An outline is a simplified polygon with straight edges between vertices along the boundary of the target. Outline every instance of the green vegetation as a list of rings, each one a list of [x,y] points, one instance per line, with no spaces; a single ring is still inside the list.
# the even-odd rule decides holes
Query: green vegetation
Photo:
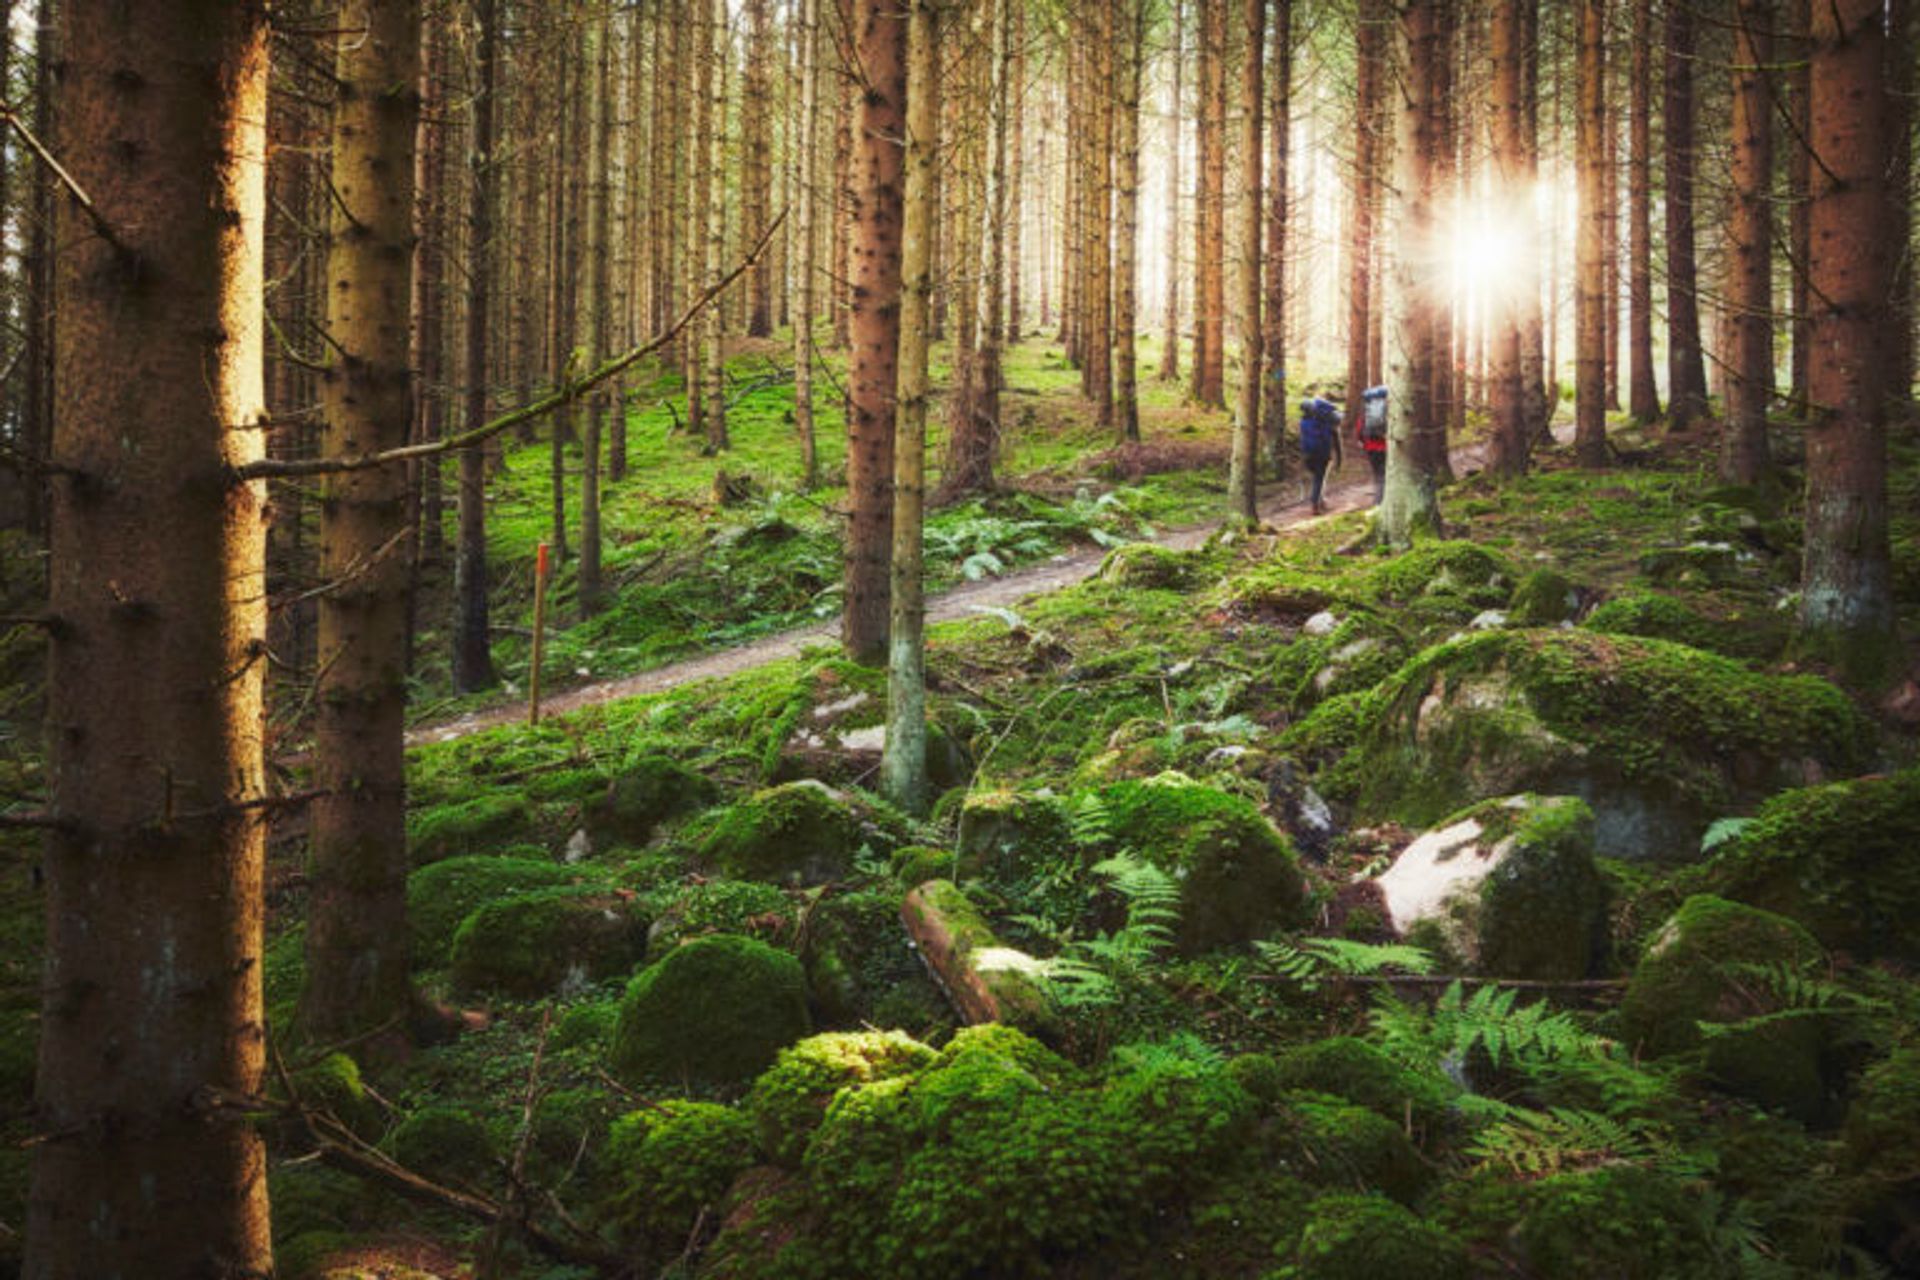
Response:
[[[726,935],[711,935],[692,940],[664,955],[633,978],[623,999],[608,1061],[617,1075],[635,1081],[736,1083],[747,1080],[771,1063],[779,1049],[801,1038],[810,1030],[802,968],[793,957],[752,939]]]

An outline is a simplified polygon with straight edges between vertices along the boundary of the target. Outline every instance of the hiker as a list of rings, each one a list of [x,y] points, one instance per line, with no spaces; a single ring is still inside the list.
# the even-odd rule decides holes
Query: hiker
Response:
[[[1301,455],[1310,478],[1310,499],[1312,514],[1321,515],[1327,508],[1323,497],[1324,481],[1330,460],[1342,461],[1341,433],[1342,416],[1338,407],[1325,398],[1313,396],[1301,401],[1299,430]]]
[[[1375,386],[1362,392],[1362,409],[1356,428],[1356,434],[1372,469],[1374,481],[1374,502],[1376,506],[1384,499],[1386,469],[1388,392],[1387,386]]]

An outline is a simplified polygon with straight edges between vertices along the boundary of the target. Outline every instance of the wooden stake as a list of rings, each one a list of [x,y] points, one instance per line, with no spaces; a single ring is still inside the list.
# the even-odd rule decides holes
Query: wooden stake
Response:
[[[549,573],[549,543],[538,543],[536,562],[533,632],[529,678],[529,694],[528,725],[533,726],[539,724],[540,708],[540,685],[543,650],[547,582]]]

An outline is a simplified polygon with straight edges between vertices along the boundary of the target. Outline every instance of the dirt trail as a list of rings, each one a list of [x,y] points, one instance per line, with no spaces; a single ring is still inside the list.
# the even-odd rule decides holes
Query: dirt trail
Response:
[[[785,631],[738,646],[697,656],[631,675],[567,689],[542,700],[543,719],[642,694],[666,691],[696,681],[728,676],[798,655],[804,647],[834,643],[840,630],[837,618]],[[1007,607],[1029,596],[1050,592],[1083,581],[1096,571],[1106,554],[1102,549],[1071,552],[999,577],[964,583],[928,598],[929,623],[962,619],[985,607]],[[524,702],[477,710],[452,720],[416,728],[407,734],[408,746],[452,741],[525,718]],[[1355,448],[1342,470],[1333,477],[1326,494],[1331,515],[1366,507],[1371,497],[1371,474]],[[1313,520],[1295,482],[1273,486],[1260,505],[1262,521],[1276,527],[1300,526]],[[1162,531],[1154,543],[1179,551],[1200,547],[1220,526],[1219,520]],[[1461,472],[1480,464],[1479,449],[1454,451],[1455,468]]]

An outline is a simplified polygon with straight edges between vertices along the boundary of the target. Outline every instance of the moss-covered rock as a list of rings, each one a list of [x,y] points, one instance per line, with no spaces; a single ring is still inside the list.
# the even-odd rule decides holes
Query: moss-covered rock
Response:
[[[1904,1046],[1865,1070],[1847,1115],[1843,1132],[1843,1164],[1847,1175],[1849,1216],[1860,1224],[1862,1236],[1906,1275],[1920,1264],[1920,1049]]]
[[[597,999],[571,1005],[554,1024],[550,1045],[557,1053],[578,1050],[603,1050],[610,1042],[618,1016],[619,1001],[614,999]]]
[[[1369,689],[1396,671],[1409,655],[1408,644],[1397,628],[1376,612],[1357,609],[1333,621],[1332,627],[1303,630],[1276,654],[1270,677],[1284,703],[1302,711],[1328,698]]]
[[[1298,919],[1304,900],[1304,883],[1290,842],[1246,799],[1176,774],[1166,774],[1152,779],[1117,783],[1098,792],[1114,842],[1173,876],[1180,883],[1179,947],[1187,955],[1260,938]]]
[[[375,1196],[365,1183],[350,1175],[315,1162],[279,1163],[269,1171],[268,1188],[276,1256],[283,1246],[308,1236],[325,1236],[327,1251],[344,1242],[349,1233],[363,1231],[370,1218]],[[277,1256],[276,1261],[286,1270],[286,1260]]]
[[[1432,1180],[1430,1170],[1397,1121],[1329,1094],[1299,1092],[1283,1095],[1268,1140],[1281,1166],[1308,1183],[1326,1188],[1362,1192],[1377,1191],[1397,1201],[1411,1204]]]
[[[1668,1280],[1681,1276],[1707,1279],[1731,1274],[1717,1256],[1689,1187],[1670,1177],[1631,1165],[1616,1165],[1585,1172],[1558,1175],[1542,1180],[1528,1192],[1529,1207],[1514,1234],[1531,1274],[1567,1280]]]
[[[485,904],[468,916],[453,937],[449,975],[456,989],[531,998],[581,987],[630,971],[645,954],[648,922],[633,897],[591,887],[565,887],[531,892]]]
[[[1017,879],[1054,860],[1076,856],[1070,816],[1065,801],[1049,792],[986,791],[969,794],[961,805],[955,863],[961,878]]]
[[[1383,1276],[1403,1280],[1464,1280],[1470,1273],[1465,1248],[1441,1230],[1426,1223],[1392,1200],[1379,1195],[1331,1194],[1315,1199],[1286,1264],[1273,1274],[1273,1280],[1380,1280]]]
[[[533,809],[525,796],[515,792],[488,792],[460,802],[432,807],[408,816],[409,855],[416,866],[455,856],[497,853],[507,846],[526,842],[535,835]]]
[[[550,1186],[575,1178],[590,1182],[601,1172],[603,1155],[613,1123],[619,1112],[614,1096],[599,1087],[560,1088],[542,1096],[536,1104],[528,1137],[528,1168],[532,1177]]]
[[[810,1031],[803,970],[797,958],[749,938],[712,934],[674,948],[633,978],[623,999],[610,1059],[614,1072],[627,1081],[684,1081],[725,1085],[747,1080],[768,1066],[781,1048],[802,1038]]]
[[[1579,595],[1573,584],[1564,574],[1552,569],[1535,569],[1521,578],[1507,604],[1506,611],[1511,625],[1523,627],[1555,626],[1573,618],[1579,607]]]
[[[782,1050],[772,1067],[758,1077],[741,1106],[744,1113],[753,1121],[761,1148],[773,1162],[797,1169],[805,1148],[839,1090],[910,1074],[931,1064],[937,1056],[932,1049],[896,1031],[867,1031],[816,1035]]]
[[[1727,606],[1723,603],[1720,612],[1710,614],[1675,595],[1649,590],[1628,590],[1597,605],[1582,624],[1595,632],[1661,639],[1743,660],[1772,661],[1781,655],[1791,637],[1789,618],[1766,602]],[[1709,598],[1691,597],[1705,603]]]
[[[1595,810],[1597,849],[1606,857],[1692,857],[1708,822],[1818,773],[1846,772],[1868,751],[1872,732],[1839,689],[1814,677],[1761,675],[1727,659],[1674,644],[1575,630],[1488,631],[1436,645],[1412,659],[1355,707],[1338,700],[1316,711],[1288,741],[1312,738],[1320,714],[1338,714],[1356,743],[1321,780],[1334,795],[1354,802],[1360,817],[1425,826],[1475,800],[1527,791],[1580,796]]]
[[[1744,566],[1756,560],[1751,552],[1727,542],[1698,542],[1679,547],[1659,548],[1643,553],[1638,561],[1641,576],[1658,585],[1719,586],[1737,582]]]
[[[1727,1090],[1809,1120],[1824,1115],[1828,1101],[1821,1071],[1822,1026],[1818,1016],[1768,1017],[1788,1006],[1773,974],[1805,976],[1824,961],[1820,946],[1800,925],[1783,917],[1704,894],[1687,899],[1653,941],[1634,972],[1618,1013],[1623,1036],[1642,1052],[1661,1057],[1704,1049],[1707,1072]],[[1726,1028],[1710,1037],[1702,1033],[1703,1022]]]
[[[407,1168],[433,1179],[480,1187],[492,1181],[500,1172],[500,1159],[485,1123],[468,1111],[455,1105],[435,1104],[420,1108],[406,1116],[389,1136],[388,1147],[395,1160]]]
[[[787,884],[818,884],[842,878],[851,872],[856,854],[865,845],[890,850],[894,843],[880,838],[842,794],[811,780],[789,783],[761,791],[726,810],[709,830],[699,849],[700,858],[728,876]]]
[[[1425,541],[1372,567],[1366,573],[1366,590],[1387,603],[1405,605],[1424,603],[1466,615],[1505,604],[1519,575],[1511,561],[1498,550],[1465,540]]]
[[[1372,1044],[1352,1036],[1335,1036],[1314,1041],[1279,1054],[1270,1073],[1271,1088],[1277,1092],[1304,1091],[1333,1095],[1363,1107],[1392,1122],[1430,1128],[1437,1125],[1458,1092],[1449,1084],[1405,1070]]]
[[[1698,870],[1694,882],[1720,895],[1786,915],[1806,925],[1825,945],[1863,960],[1887,957],[1909,965],[1920,964],[1920,859],[1913,854],[1920,837],[1920,768],[1785,792],[1765,802],[1752,822]]]
[[[799,906],[780,886],[757,881],[716,879],[676,885],[648,896],[647,902],[654,915],[648,938],[649,950],[661,954],[685,941],[713,932],[749,936],[779,947],[788,947],[798,922]]]
[[[665,755],[645,756],[607,783],[603,793],[586,811],[587,829],[597,842],[644,846],[663,822],[706,808],[717,800],[718,790],[708,778]]]
[[[1108,553],[1099,570],[1099,576],[1102,581],[1126,587],[1149,589],[1187,590],[1196,583],[1203,558],[1197,555],[1146,542],[1133,542],[1115,548]]]
[[[1590,808],[1578,798],[1527,795],[1485,802],[1455,815],[1411,844],[1375,882],[1393,928],[1406,937],[1420,934],[1477,971],[1495,976],[1547,980],[1576,979],[1590,974],[1605,940],[1608,890],[1593,861],[1594,823]]]
[[[952,851],[913,844],[896,850],[890,861],[891,875],[903,886],[910,888],[931,879],[952,879],[955,873],[956,857]]]
[[[579,873],[551,861],[512,857],[460,856],[437,861],[412,873],[408,878],[407,895],[408,924],[412,934],[412,960],[416,968],[434,968],[446,964],[454,935],[463,921],[481,906],[526,892],[569,884],[579,879]]]
[[[879,882],[866,888],[828,896],[815,903],[800,941],[801,957],[808,974],[810,1002],[821,1026],[908,1026],[920,1034],[950,1021],[945,1002],[902,927],[903,892],[891,883]]]
[[[602,1217],[622,1238],[652,1242],[661,1247],[684,1248],[700,1221],[717,1222],[716,1211],[736,1178],[755,1163],[754,1129],[746,1117],[733,1108],[709,1102],[673,1100],[622,1117],[613,1124],[606,1161],[614,1186],[602,1209]]]

